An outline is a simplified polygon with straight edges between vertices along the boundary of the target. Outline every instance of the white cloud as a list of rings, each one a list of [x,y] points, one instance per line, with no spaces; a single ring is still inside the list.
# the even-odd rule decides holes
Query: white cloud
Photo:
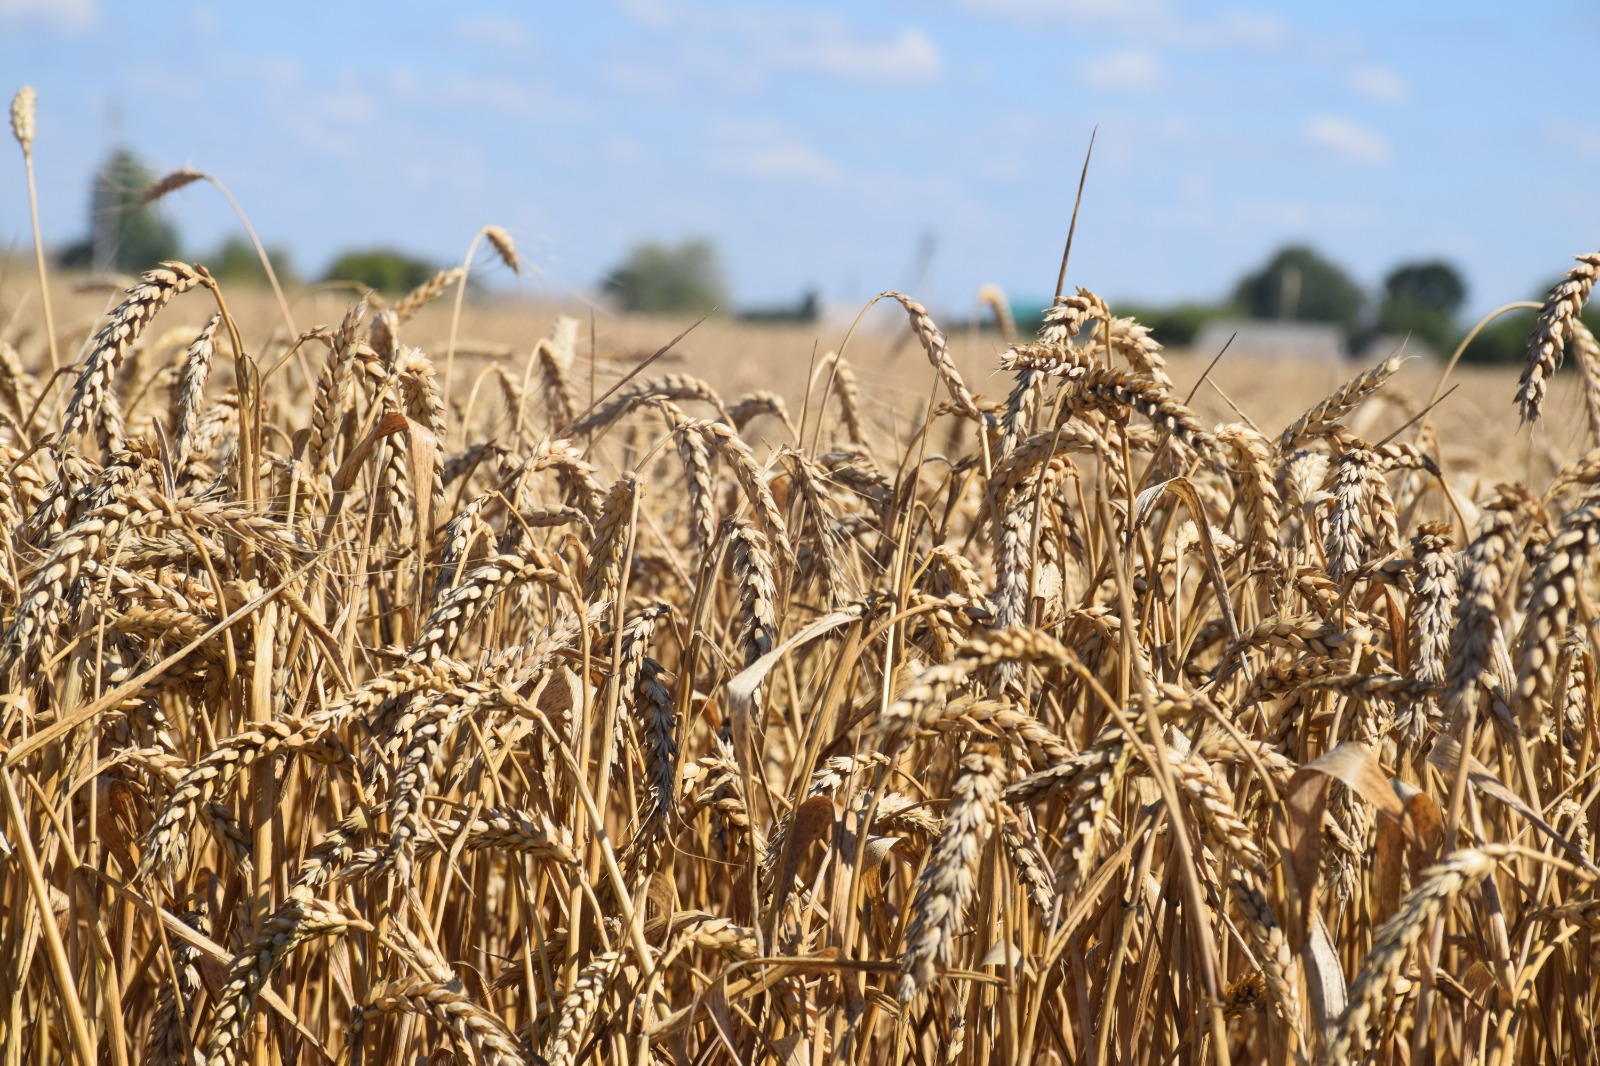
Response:
[[[918,28],[907,28],[889,40],[878,41],[855,38],[845,27],[830,21],[819,24],[811,39],[787,44],[779,49],[774,58],[779,64],[799,70],[811,70],[849,80],[893,83],[897,84],[927,82],[937,77],[943,69],[942,55],[934,41]]]
[[[1164,73],[1160,58],[1150,49],[1135,48],[1094,57],[1084,62],[1078,70],[1079,79],[1090,88],[1102,91],[1136,91],[1147,90],[1159,84]]]
[[[1285,19],[1267,12],[1229,9],[1208,17],[1195,17],[1182,9],[1188,6],[1173,0],[957,0],[959,5],[978,15],[1004,17],[1033,27],[1047,21],[1110,29],[1136,34],[1140,39],[1185,48],[1220,48],[1267,49],[1285,46],[1291,37],[1291,27]]]
[[[456,22],[452,29],[453,36],[459,41],[470,46],[515,51],[527,48],[534,40],[526,24],[506,16],[486,13],[468,16]]]
[[[1544,140],[1552,147],[1570,152],[1581,157],[1600,158],[1600,126],[1581,124],[1562,119],[1545,122],[1542,128]]]
[[[731,172],[772,179],[791,179],[826,184],[836,183],[843,176],[836,165],[809,146],[801,143],[787,143],[755,148],[749,151],[726,154],[718,157],[718,168]]]
[[[20,23],[41,25],[65,33],[78,33],[91,28],[98,20],[100,15],[97,0],[0,0],[0,24]]]
[[[778,124],[758,120],[718,122],[709,132],[723,146],[712,154],[712,165],[720,171],[770,179],[799,181],[820,184],[835,184],[844,178],[842,169],[816,149]]]
[[[623,9],[653,37],[652,77],[653,81],[672,80],[672,71],[661,68],[671,60],[677,67],[692,66],[695,74],[719,77],[742,88],[762,84],[774,71],[809,72],[841,80],[885,84],[923,84],[937,79],[944,71],[944,58],[936,42],[922,29],[910,25],[886,35],[868,33],[837,14],[801,10],[729,10],[694,4],[666,4],[656,0],[622,0]]]
[[[1303,132],[1307,140],[1325,149],[1343,161],[1360,164],[1381,165],[1390,159],[1390,145],[1380,134],[1350,119],[1332,115],[1320,115],[1309,119],[1304,127]]]
[[[1411,87],[1405,79],[1389,68],[1374,64],[1356,67],[1347,74],[1346,83],[1357,93],[1376,102],[1395,104],[1407,103],[1411,97]]]

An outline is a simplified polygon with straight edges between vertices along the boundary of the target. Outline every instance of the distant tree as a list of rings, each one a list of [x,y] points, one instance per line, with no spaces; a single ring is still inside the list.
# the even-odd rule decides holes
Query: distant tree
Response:
[[[1188,302],[1164,307],[1150,307],[1134,305],[1112,305],[1113,314],[1133,317],[1141,324],[1150,328],[1152,337],[1163,345],[1181,348],[1191,346],[1202,328],[1210,321],[1236,313],[1236,309],[1224,304],[1204,304]]]
[[[1458,272],[1451,265],[1438,261],[1403,264],[1390,272],[1384,283],[1384,297],[1368,335],[1412,336],[1423,342],[1437,355],[1449,356],[1459,337],[1454,317],[1465,300],[1466,286]]]
[[[1248,316],[1263,319],[1281,319],[1336,323],[1353,332],[1365,301],[1363,291],[1343,270],[1307,246],[1288,246],[1278,251],[1260,270],[1241,279],[1235,290],[1234,301]]]
[[[1405,299],[1421,307],[1441,313],[1451,319],[1460,309],[1466,298],[1466,286],[1459,273],[1450,264],[1440,261],[1403,264],[1391,272],[1384,281],[1386,299]]]
[[[267,283],[266,275],[253,244],[243,236],[234,235],[227,238],[212,256],[204,261],[211,273],[221,280],[263,285]],[[265,250],[281,283],[286,284],[293,279],[293,269],[287,249],[273,247]]]
[[[621,265],[614,269],[602,282],[603,290],[614,297],[625,311],[649,313],[703,313],[726,301],[726,286],[720,260],[713,245],[703,240],[687,240],[675,246],[667,246],[657,242],[648,242],[635,246]]]
[[[372,249],[346,252],[339,256],[326,272],[324,281],[353,281],[384,293],[404,292],[416,287],[433,275],[436,269],[432,264],[390,249]]]
[[[128,149],[117,149],[97,173],[91,196],[89,237],[64,248],[59,259],[67,267],[134,273],[145,271],[162,261],[178,258],[180,251],[179,237],[173,224],[159,215],[155,205],[140,205],[139,197],[152,178],[151,172]]]
[[[741,309],[736,315],[740,320],[755,323],[787,323],[806,324],[813,323],[818,319],[820,312],[820,296],[815,290],[806,290],[796,303],[788,305],[776,305]]]

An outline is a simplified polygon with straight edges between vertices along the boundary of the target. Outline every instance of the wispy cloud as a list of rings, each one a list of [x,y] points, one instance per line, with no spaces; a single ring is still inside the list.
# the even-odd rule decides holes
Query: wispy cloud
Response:
[[[1583,157],[1600,158],[1600,127],[1566,120],[1552,120],[1542,126],[1543,139],[1556,149]]]
[[[1303,130],[1306,139],[1343,161],[1362,165],[1380,165],[1388,162],[1391,153],[1389,144],[1380,134],[1349,118],[1332,115],[1320,115],[1307,120]]]
[[[1292,35],[1289,22],[1270,12],[1235,9],[1225,10],[1211,16],[1196,17],[1174,0],[957,0],[958,5],[974,12],[1030,24],[1058,20],[1133,33],[1143,39],[1186,48],[1277,48],[1287,43]]]
[[[695,4],[668,5],[655,0],[623,0],[623,10],[654,35],[675,34],[684,39],[684,47],[664,49],[661,56],[694,63],[699,74],[716,75],[744,84],[759,84],[776,71],[813,73],[843,81],[897,85],[924,84],[935,80],[944,72],[944,58],[936,42],[917,26],[907,26],[886,34],[869,32],[834,13],[778,8],[761,10],[717,9]]]
[[[48,27],[64,33],[79,33],[92,28],[99,20],[100,13],[97,0],[0,0],[0,25],[22,24]]]
[[[818,26],[812,38],[784,44],[773,57],[780,64],[798,70],[811,70],[848,80],[905,84],[931,81],[943,71],[943,60],[939,49],[930,37],[917,28],[908,28],[883,41],[854,36],[841,24],[826,23]]]
[[[456,22],[451,32],[458,41],[471,46],[510,51],[523,50],[533,43],[533,36],[527,25],[511,17],[490,13],[482,13],[464,17]]]
[[[1411,86],[1401,75],[1389,68],[1374,63],[1357,67],[1349,71],[1346,77],[1346,84],[1361,96],[1380,103],[1399,104],[1409,102],[1412,95]]]
[[[778,124],[758,120],[719,122],[710,132],[721,147],[712,153],[711,161],[714,168],[723,172],[776,180],[797,181],[818,184],[836,184],[845,175],[838,165],[804,140]]]
[[[1101,91],[1143,91],[1156,87],[1162,80],[1163,68],[1160,58],[1150,49],[1134,48],[1090,58],[1081,65],[1078,71],[1079,79],[1090,88]]]

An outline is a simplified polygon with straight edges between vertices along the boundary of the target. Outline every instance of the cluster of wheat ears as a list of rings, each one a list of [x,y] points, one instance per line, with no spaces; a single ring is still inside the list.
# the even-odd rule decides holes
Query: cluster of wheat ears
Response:
[[[1036,340],[1003,351],[1010,393],[998,404],[973,395],[925,308],[894,292],[933,368],[924,417],[897,437],[865,416],[849,361],[819,357],[803,404],[759,392],[728,403],[697,377],[641,369],[585,405],[573,380],[579,330],[569,319],[463,397],[406,334],[414,311],[464,281],[459,267],[395,303],[362,298],[336,326],[246,341],[204,268],[168,262],[141,276],[83,343],[30,315],[7,323],[0,344],[0,1034],[4,1062],[151,1063],[1028,1063],[1596,1061],[1600,990],[1595,969],[1596,652],[1588,578],[1600,540],[1600,454],[1573,461],[1547,486],[1462,487],[1441,470],[1425,409],[1385,389],[1398,360],[1364,371],[1276,433],[1248,423],[1202,426],[1145,329],[1083,289],[1055,301]],[[1595,342],[1577,319],[1600,265],[1585,255],[1542,308],[1518,399],[1531,423],[1564,351],[1594,369]],[[1362,439],[1362,412],[1387,402],[1420,414],[1388,440]],[[178,297],[216,307],[205,328],[150,329]],[[479,235],[514,267],[511,239],[492,226]],[[12,113],[25,149],[32,141],[31,99]],[[207,176],[183,170],[151,196]]]

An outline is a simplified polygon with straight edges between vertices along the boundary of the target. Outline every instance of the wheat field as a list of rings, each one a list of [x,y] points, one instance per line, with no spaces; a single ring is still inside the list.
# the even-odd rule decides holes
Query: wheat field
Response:
[[[1129,1063],[1590,1063],[1598,1050],[1594,553],[1600,545],[1600,352],[1579,319],[1600,255],[1584,255],[1542,308],[1522,377],[1390,358],[1374,366],[1297,368],[1173,356],[1087,288],[1057,298],[1036,338],[945,334],[914,298],[886,292],[855,336],[734,325],[621,319],[457,298],[459,268],[409,295],[228,291],[198,264],[163,263],[121,288],[11,265],[0,288],[0,545],[0,1039],[5,1063]],[[510,236],[488,227],[480,250],[518,266]]]

